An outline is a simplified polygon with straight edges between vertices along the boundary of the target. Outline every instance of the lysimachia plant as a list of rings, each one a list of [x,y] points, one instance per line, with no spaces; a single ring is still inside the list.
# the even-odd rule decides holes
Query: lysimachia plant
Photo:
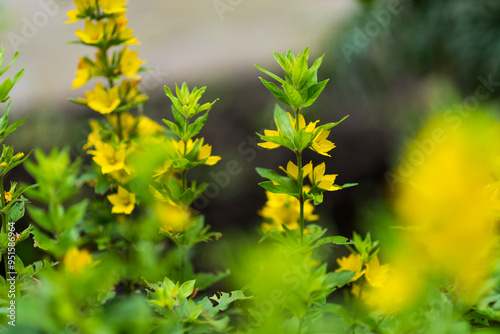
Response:
[[[15,259],[21,280],[41,269],[39,286],[34,286],[20,304],[21,310],[42,309],[34,322],[23,321],[22,330],[55,332],[112,333],[123,331],[142,332],[163,331],[183,333],[222,332],[228,329],[230,317],[222,314],[232,302],[249,298],[240,291],[195,299],[196,295],[217,281],[227,276],[227,272],[196,273],[191,262],[193,245],[220,237],[220,233],[210,232],[201,215],[191,208],[192,202],[202,194],[207,185],[187,178],[188,171],[200,165],[215,165],[221,158],[211,154],[212,147],[198,136],[214,103],[200,103],[206,87],[189,89],[185,83],[175,88],[175,94],[165,85],[165,92],[171,101],[174,121],[164,120],[169,130],[142,114],[142,105],[148,97],[139,90],[143,62],[129,47],[139,42],[127,26],[125,1],[94,1],[74,0],[77,8],[68,12],[69,24],[84,20],[84,29],[76,30],[77,42],[96,49],[94,56],[80,58],[73,89],[95,80],[94,90],[85,92],[85,97],[72,100],[97,112],[101,117],[90,121],[91,133],[82,149],[92,156],[92,167],[81,172],[82,160],[71,161],[69,149],[54,149],[48,156],[39,150],[35,152],[36,162],[29,162],[26,167],[40,187],[29,190],[28,196],[39,204],[28,209],[36,226],[16,236],[16,242],[24,240],[32,230],[36,248],[44,250],[46,258],[54,262],[24,268],[20,259]],[[25,188],[12,184],[10,190],[2,193],[2,211],[6,212],[5,219],[15,221],[22,216],[26,200],[21,195]],[[5,147],[2,157],[2,178],[8,170],[26,159],[21,153],[14,156],[12,147]],[[4,137],[15,129],[22,121],[7,127],[7,111],[0,121]],[[127,321],[119,320],[121,308],[132,308],[138,312]],[[82,199],[84,183],[94,188],[95,200]],[[164,301],[168,296],[176,302],[172,304]],[[146,317],[139,325],[137,318]]]
[[[327,139],[332,128],[344,120],[347,116],[338,122],[319,125],[317,121],[307,123],[304,114],[304,109],[312,105],[324,88],[328,80],[317,82],[317,73],[322,61],[322,57],[316,60],[310,68],[307,62],[309,53],[308,48],[296,56],[290,51],[286,54],[274,54],[276,60],[284,71],[283,78],[264,69],[257,65],[259,69],[281,84],[281,88],[276,84],[261,78],[262,82],[278,100],[291,108],[291,112],[286,111],[277,104],[274,110],[275,130],[266,130],[258,136],[265,142],[258,145],[268,149],[275,149],[282,146],[294,152],[296,160],[288,162],[286,168],[280,167],[284,175],[270,169],[257,168],[258,173],[269,180],[259,184],[266,190],[268,201],[260,213],[266,220],[262,225],[264,238],[271,238],[278,243],[271,247],[278,256],[269,261],[265,260],[255,274],[256,278],[248,287],[255,295],[255,305],[248,307],[254,321],[248,329],[258,327],[268,332],[276,331],[280,332],[301,333],[312,329],[315,319],[335,310],[336,314],[341,309],[340,305],[327,303],[327,297],[351,280],[355,273],[348,270],[327,272],[327,258],[315,255],[318,250],[328,244],[352,244],[347,238],[340,236],[325,237],[326,230],[315,224],[304,225],[306,221],[313,221],[320,218],[313,213],[314,205],[322,203],[324,191],[336,191],[354,184],[349,184],[342,186],[335,184],[336,174],[326,174],[326,166],[324,162],[314,167],[312,162],[304,164],[304,152],[308,149],[327,157],[335,145]],[[275,290],[280,290],[282,302],[274,302],[273,307],[279,310],[271,317],[263,317],[259,315],[259,304],[272,299]],[[291,279],[285,278],[291,270]],[[308,177],[310,184],[304,184]],[[282,274],[275,268],[282,268]]]

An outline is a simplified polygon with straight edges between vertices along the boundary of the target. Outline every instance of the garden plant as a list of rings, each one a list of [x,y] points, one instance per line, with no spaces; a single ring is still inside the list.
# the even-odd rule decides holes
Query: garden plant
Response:
[[[462,112],[444,116],[437,112],[404,148],[402,163],[388,175],[397,189],[386,208],[374,209],[367,219],[382,232],[384,242],[375,241],[371,230],[342,236],[329,234],[328,225],[315,211],[332,192],[347,193],[358,183],[338,184],[331,157],[335,152],[330,133],[351,120],[345,115],[338,115],[337,122],[321,123],[314,115],[313,105],[328,84],[320,69],[324,56],[310,62],[308,47],[300,52],[273,53],[281,71],[277,75],[256,64],[257,69],[267,76],[259,79],[277,101],[273,111],[261,111],[273,116],[275,128],[258,133],[261,148],[286,151],[290,160],[283,166],[274,165],[255,168],[267,200],[255,216],[260,218],[259,240],[238,255],[240,273],[221,268],[201,272],[194,262],[201,243],[208,250],[226,236],[213,230],[193,204],[208,187],[191,175],[207,172],[223,158],[201,135],[203,128],[212,126],[208,115],[217,112],[217,100],[208,102],[204,95],[207,87],[191,87],[186,83],[164,86],[165,103],[171,110],[161,124],[148,117],[144,105],[148,98],[140,89],[141,74],[149,70],[135,49],[139,42],[129,25],[125,0],[74,0],[76,8],[67,13],[69,24],[77,26],[74,43],[84,45],[89,52],[79,59],[72,88],[89,87],[82,97],[71,98],[72,102],[94,111],[82,157],[72,158],[69,147],[21,153],[3,141],[29,118],[10,123],[8,110],[16,104],[8,97],[24,70],[0,82],[0,99],[3,115],[0,119],[0,142],[4,143],[0,159],[0,193],[2,272],[0,279],[1,333],[294,333],[497,333],[500,327],[500,263],[497,234],[500,211],[500,123],[492,109],[484,108],[464,118]],[[42,260],[29,264],[16,254],[16,246],[31,243]],[[24,168],[34,181],[31,185],[10,179],[9,170]],[[0,52],[0,76],[13,64],[17,56],[3,69],[3,48]],[[239,288],[220,291],[232,276]],[[30,224],[22,229],[19,220],[24,217]]]

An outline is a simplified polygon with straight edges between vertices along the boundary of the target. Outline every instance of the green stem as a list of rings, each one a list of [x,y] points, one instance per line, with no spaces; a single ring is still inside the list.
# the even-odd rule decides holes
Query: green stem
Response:
[[[302,152],[296,151],[297,159],[298,175],[299,197],[300,208],[299,215],[300,240],[300,244],[303,245],[304,227],[304,203],[305,201],[303,187],[303,183],[304,179],[302,167]],[[299,117],[300,109],[295,111],[295,128],[298,133],[299,130]]]
[[[8,226],[7,218],[7,214],[2,212],[5,205],[4,183],[3,175],[1,175],[0,178],[0,210],[2,210],[1,214],[2,220],[2,224],[1,229],[2,233],[8,234],[7,233],[7,224]],[[5,270],[5,279],[8,279],[9,266],[8,265],[8,258],[7,249],[3,255],[3,258]]]

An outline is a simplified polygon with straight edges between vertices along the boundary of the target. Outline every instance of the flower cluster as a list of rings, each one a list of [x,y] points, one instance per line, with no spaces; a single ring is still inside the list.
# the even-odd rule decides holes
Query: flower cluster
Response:
[[[262,82],[278,100],[290,106],[293,111],[293,115],[276,105],[274,115],[276,130],[265,130],[263,135],[258,134],[264,142],[258,145],[264,148],[273,149],[283,146],[295,153],[297,160],[297,164],[289,160],[286,168],[280,167],[285,173],[286,177],[281,175],[273,170],[258,168],[256,172],[270,181],[260,182],[261,186],[271,193],[294,197],[297,201],[298,213],[297,223],[292,219],[293,223],[288,220],[274,218],[274,226],[281,230],[279,224],[286,221],[288,229],[299,229],[302,238],[304,231],[304,220],[311,220],[305,209],[312,205],[307,201],[314,200],[314,205],[323,202],[323,191],[335,191],[351,185],[340,186],[335,184],[336,174],[325,174],[327,166],[324,162],[314,167],[312,162],[303,165],[303,153],[307,148],[323,156],[330,157],[329,153],[335,146],[328,138],[332,128],[344,120],[347,116],[338,122],[318,125],[318,120],[307,123],[302,111],[307,107],[313,104],[324,88],[328,81],[317,82],[317,71],[322,62],[322,57],[316,60],[310,68],[307,63],[309,52],[307,48],[296,56],[290,51],[286,54],[274,54],[276,60],[285,72],[284,79],[256,65],[258,69],[271,77],[281,84],[281,89],[275,84],[260,78]],[[304,182],[307,176],[310,181],[310,186],[305,187]],[[271,198],[266,207],[274,207]],[[263,225],[264,230],[269,230],[270,224]]]

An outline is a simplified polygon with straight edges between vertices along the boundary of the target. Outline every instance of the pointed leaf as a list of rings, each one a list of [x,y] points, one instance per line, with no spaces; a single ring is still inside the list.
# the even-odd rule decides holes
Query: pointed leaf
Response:
[[[259,77],[259,78],[269,91],[280,101],[288,105],[292,104],[291,103],[288,98],[286,94],[275,84],[267,81],[264,79]]]

